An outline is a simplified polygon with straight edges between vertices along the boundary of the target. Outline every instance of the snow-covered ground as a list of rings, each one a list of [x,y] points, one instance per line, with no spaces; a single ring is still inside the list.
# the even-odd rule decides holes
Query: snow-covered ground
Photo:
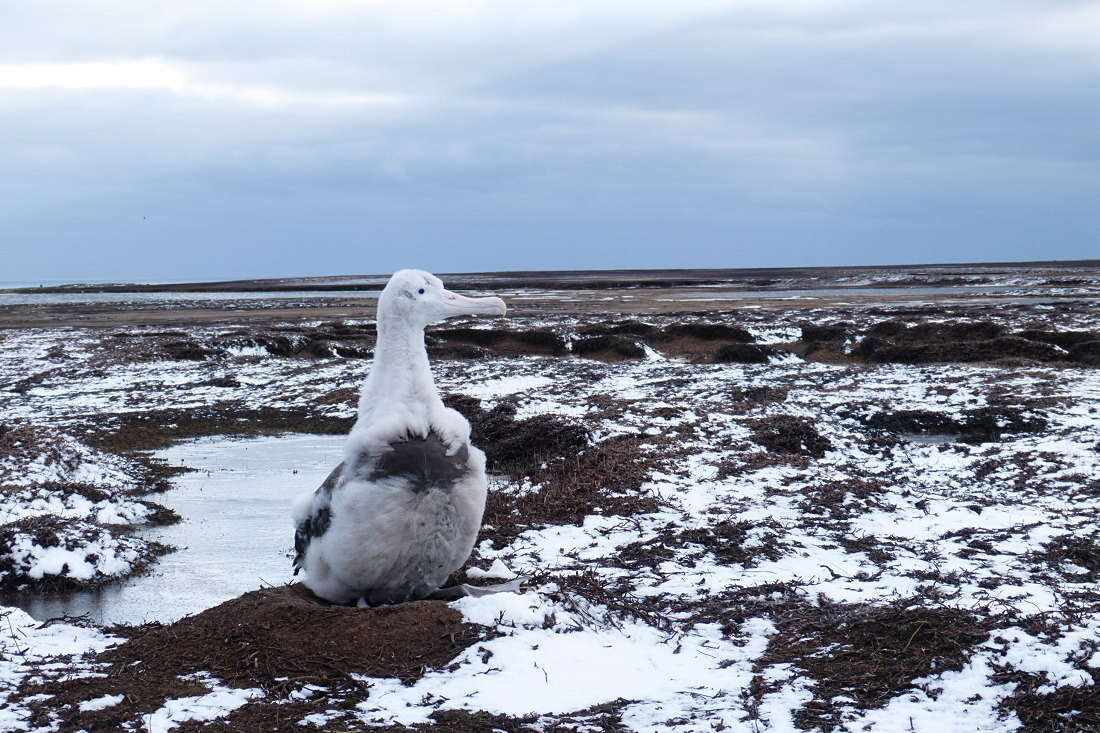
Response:
[[[427,670],[411,683],[346,671],[359,687],[323,690],[304,682],[289,694],[202,677],[207,693],[180,695],[129,719],[132,730],[166,730],[189,719],[232,721],[257,705],[286,705],[302,730],[340,730],[369,725],[442,725],[442,712],[484,715],[499,729],[576,729],[782,731],[792,730],[929,731],[1094,730],[1100,672],[1100,370],[1028,363],[911,365],[813,362],[787,356],[762,365],[693,363],[648,349],[646,359],[607,363],[566,356],[501,356],[434,363],[441,392],[478,398],[483,409],[510,403],[516,422],[546,414],[586,426],[595,447],[629,439],[644,476],[639,485],[616,492],[620,504],[593,500],[590,513],[575,523],[550,514],[506,518],[516,527],[488,526],[471,566],[530,578],[526,592],[465,599],[451,604],[469,622],[492,629],[491,637],[467,647],[448,665]],[[370,362],[360,359],[275,357],[258,350],[207,360],[116,359],[95,332],[56,330],[6,332],[0,352],[0,391],[6,424],[44,427],[66,460],[0,463],[5,492],[0,509],[13,519],[49,515],[102,524],[140,524],[145,507],[124,491],[135,488],[125,460],[81,443],[91,430],[115,430],[134,414],[156,414],[170,423],[216,407],[221,415],[261,408],[338,420],[353,415],[354,391]],[[19,609],[10,609],[0,633],[7,639],[1,671],[9,701],[0,710],[0,730],[27,730],[31,716],[25,681],[95,673],[97,663],[78,656],[118,642],[104,632],[57,623],[40,629]],[[794,341],[806,313],[740,312],[707,318],[748,328],[762,344]],[[1016,328],[1100,330],[1100,318],[1030,309],[989,315]],[[512,497],[544,491],[538,474],[497,478],[492,490]],[[55,481],[88,483],[111,493],[102,499],[32,492]],[[577,337],[578,322],[566,317],[510,322],[518,328],[549,327],[568,339]],[[915,434],[896,427],[917,414],[959,429]],[[887,316],[869,311],[808,314],[865,326]],[[123,702],[102,694],[79,704],[97,715]],[[955,439],[979,419],[992,426],[982,438]],[[201,342],[218,337],[219,329],[192,329],[187,336]],[[33,719],[41,731],[64,725],[38,711]]]

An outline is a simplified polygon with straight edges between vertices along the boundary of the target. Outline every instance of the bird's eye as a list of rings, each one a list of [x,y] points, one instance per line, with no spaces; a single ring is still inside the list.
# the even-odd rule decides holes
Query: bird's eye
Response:
[[[419,294],[423,294],[425,293],[425,289],[424,288],[420,288],[418,291]]]

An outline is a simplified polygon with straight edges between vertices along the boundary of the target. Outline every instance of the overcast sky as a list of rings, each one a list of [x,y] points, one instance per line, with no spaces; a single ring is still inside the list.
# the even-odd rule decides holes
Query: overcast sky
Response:
[[[647,267],[729,267],[1083,258],[1100,256],[1100,2],[989,0],[760,0],[752,3],[711,0],[379,0],[96,2],[37,0],[0,3],[0,280],[221,278],[387,272],[408,265],[438,271]]]

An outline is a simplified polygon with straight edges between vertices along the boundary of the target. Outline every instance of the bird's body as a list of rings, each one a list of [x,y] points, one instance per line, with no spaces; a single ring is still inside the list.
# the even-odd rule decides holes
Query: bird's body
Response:
[[[296,568],[306,571],[305,583],[316,595],[335,603],[395,603],[429,596],[468,559],[481,523],[487,488],[484,453],[469,443],[470,426],[461,414],[444,406],[434,386],[423,341],[423,326],[451,315],[504,312],[504,303],[496,298],[469,299],[447,292],[435,277],[417,270],[395,273],[379,300],[378,337],[374,361],[360,400],[358,420],[349,434],[343,461],[317,490],[303,497],[294,505]]]

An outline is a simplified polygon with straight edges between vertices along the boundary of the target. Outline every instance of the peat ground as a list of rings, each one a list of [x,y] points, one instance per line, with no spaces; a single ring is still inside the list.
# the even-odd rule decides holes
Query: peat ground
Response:
[[[322,605],[297,586],[266,587],[172,624],[84,630],[65,618],[40,626],[10,610],[11,634],[0,669],[7,686],[0,719],[44,730],[108,730],[175,725],[177,730],[655,730],[895,730],[899,719],[918,732],[960,725],[971,731],[1100,731],[1100,591],[1100,320],[1091,301],[1062,298],[1049,302],[886,302],[849,299],[849,303],[660,306],[656,312],[578,305],[430,329],[427,340],[441,392],[469,421],[495,475],[478,548],[457,581],[477,582],[498,563],[529,579],[524,594],[363,610]],[[159,521],[149,498],[171,476],[156,460],[157,449],[193,437],[346,432],[373,346],[373,325],[366,319],[235,318],[219,321],[138,328],[16,329],[0,333],[1,464],[10,483],[34,468],[39,479],[0,487],[18,518],[0,528],[3,580],[26,593],[50,592],[49,582],[23,580],[11,563],[37,557],[15,547],[62,546],[66,527],[123,548],[142,522]],[[133,573],[155,567],[156,548],[135,558]],[[96,640],[57,646],[62,635]]]

